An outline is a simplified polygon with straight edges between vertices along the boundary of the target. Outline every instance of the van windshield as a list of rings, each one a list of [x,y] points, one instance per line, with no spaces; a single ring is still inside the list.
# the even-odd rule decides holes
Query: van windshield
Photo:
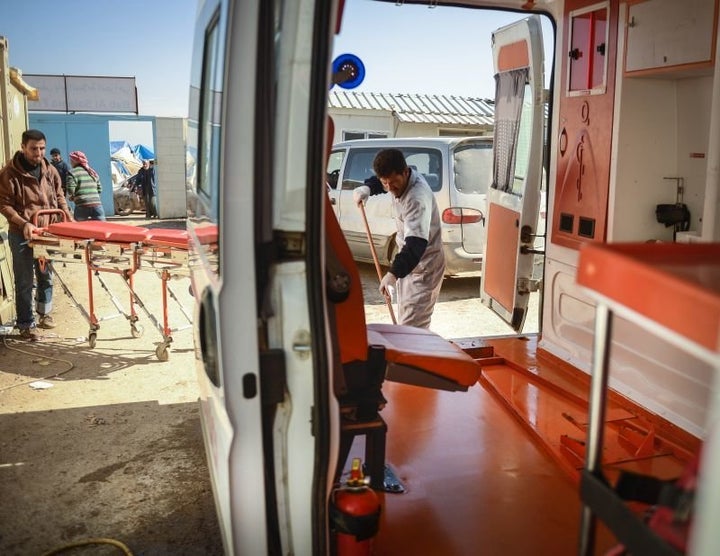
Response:
[[[431,148],[413,147],[401,147],[396,147],[403,152],[408,166],[420,172],[434,192],[440,191],[442,184],[442,158],[440,150]],[[343,189],[352,189],[363,184],[365,180],[374,175],[373,166],[373,161],[377,153],[381,150],[389,147],[374,147],[370,148],[350,148],[342,184]]]
[[[493,178],[493,151],[491,142],[484,142],[464,143],[456,148],[453,155],[454,183],[457,190],[464,193],[485,194]]]

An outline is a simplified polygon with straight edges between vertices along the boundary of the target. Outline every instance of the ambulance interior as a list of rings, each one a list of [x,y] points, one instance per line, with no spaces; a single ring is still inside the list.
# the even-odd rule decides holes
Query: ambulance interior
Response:
[[[348,466],[347,449],[364,459],[376,485],[383,461],[389,468],[379,532],[375,541],[376,553],[470,554],[479,552],[505,554],[603,553],[620,542],[600,521],[590,534],[578,491],[587,448],[588,415],[596,303],[575,283],[580,249],[590,242],[691,242],[712,231],[703,221],[706,180],[713,73],[711,64],[678,64],[671,70],[654,71],[647,61],[634,59],[644,38],[633,35],[632,19],[646,21],[651,3],[565,2],[564,20],[558,23],[559,47],[553,70],[544,76],[547,124],[542,136],[547,149],[540,159],[549,172],[546,245],[539,333],[477,338],[452,339],[479,367],[478,379],[459,377],[457,354],[447,354],[429,338],[413,338],[407,345],[380,337],[387,329],[367,323],[369,342],[385,346],[389,367],[380,391],[388,403],[362,427],[354,419],[344,424],[343,449],[340,460]],[[622,472],[648,475],[665,480],[679,477],[701,447],[714,371],[707,358],[690,356],[628,318],[615,318],[609,395],[605,415],[602,469],[613,483]],[[513,312],[488,283],[497,272],[486,258],[481,295],[490,307],[500,305],[499,318],[512,322]],[[423,380],[423,365],[449,381],[461,383],[456,389]],[[713,38],[718,8],[710,1],[702,32]],[[681,220],[663,226],[659,210],[683,205]],[[405,375],[393,376],[392,368],[412,353],[416,360]],[[460,18],[463,8],[430,5],[401,7],[457,11]],[[503,255],[520,250],[515,244],[501,247]],[[441,354],[436,361],[423,360],[429,350]],[[332,239],[333,220],[326,215],[327,234]],[[348,322],[336,305],[337,323]],[[552,45],[557,38],[546,33],[543,39]],[[341,353],[343,349],[343,330],[338,330]],[[345,17],[341,27],[354,25]]]
[[[675,543],[646,525],[650,496],[629,503],[613,490],[620,476],[643,475],[673,484],[702,453],[701,469],[720,469],[717,372],[720,368],[720,227],[717,223],[720,153],[720,63],[716,54],[718,0],[542,0],[238,2],[207,0],[199,11],[193,81],[199,150],[198,213],[187,220],[191,239],[204,226],[217,224],[219,249],[212,261],[191,253],[194,290],[198,292],[196,339],[204,435],[218,511],[229,551],[333,553],[336,531],[329,512],[335,487],[347,477],[352,457],[361,457],[382,505],[373,554],[604,554],[622,542],[638,554],[678,554],[691,542],[691,554],[720,554],[713,521],[720,512],[720,479],[711,473],[701,477],[691,528],[685,512]],[[325,164],[336,134],[327,112],[327,91],[344,83],[332,65],[333,41],[351,31],[363,41],[382,41],[377,22],[393,22],[398,35],[410,34],[471,73],[483,47],[501,92],[495,99],[495,173],[486,212],[487,242],[478,297],[506,332],[488,336],[467,318],[467,332],[452,337],[375,322],[366,316],[359,274],[326,195]],[[449,47],[431,32],[415,36],[405,17],[414,10],[452,30],[487,16],[489,8],[513,16],[477,45],[458,30],[461,47]],[[383,68],[402,73],[422,64],[409,44],[384,50]],[[534,276],[538,204],[547,201],[543,275]],[[351,17],[357,4],[378,8],[372,19]],[[536,310],[536,329],[522,329]],[[237,319],[236,306],[256,319]]]

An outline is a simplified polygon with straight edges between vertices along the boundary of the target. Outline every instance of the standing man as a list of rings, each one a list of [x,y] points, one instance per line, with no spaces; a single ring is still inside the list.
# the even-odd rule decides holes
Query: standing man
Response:
[[[398,324],[428,328],[441,287],[445,269],[445,262],[442,247],[440,218],[435,196],[424,178],[415,170],[408,167],[402,152],[396,149],[384,149],[377,153],[373,163],[373,168],[385,191],[393,194],[393,211],[397,229],[396,242],[399,250],[393,261],[390,269],[381,280],[379,292],[387,297],[389,293],[388,288],[397,285],[399,315]],[[358,205],[365,202],[371,193],[370,186],[364,185],[353,190],[353,198]]]
[[[106,220],[101,200],[102,186],[97,172],[90,166],[86,156],[82,151],[74,151],[69,154],[72,170],[68,176],[67,187],[68,196],[75,204],[74,215],[76,220]]]
[[[64,193],[67,198],[66,189],[67,177],[70,172],[70,169],[65,161],[63,160],[61,152],[58,148],[53,148],[50,152],[51,156],[51,160],[52,164],[58,172],[60,176],[61,181],[61,185]]]
[[[15,285],[16,325],[23,339],[37,342],[41,337],[37,330],[33,310],[33,278],[37,284],[35,307],[39,318],[38,325],[43,328],[54,328],[55,324],[50,314],[52,307],[52,273],[49,267],[41,268],[33,256],[32,248],[28,244],[36,228],[34,218],[38,226],[47,226],[53,217],[45,215],[38,217],[36,213],[44,209],[61,209],[69,220],[73,220],[64,196],[58,171],[45,159],[46,137],[41,131],[33,129],[24,131],[21,141],[21,148],[0,171],[0,212],[9,222],[8,239],[12,254]]]
[[[156,205],[157,188],[155,168],[155,164],[154,160],[149,160],[149,164],[146,168],[144,164],[145,171],[143,175],[143,190],[145,198],[145,202],[146,218],[158,218],[157,203]]]

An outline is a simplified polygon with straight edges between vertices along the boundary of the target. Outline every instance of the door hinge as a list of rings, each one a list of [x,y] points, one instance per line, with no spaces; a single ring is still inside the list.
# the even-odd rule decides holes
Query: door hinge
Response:
[[[542,280],[537,280],[525,278],[519,278],[517,284],[517,293],[522,295],[531,293],[540,290],[542,286]]]
[[[277,254],[279,260],[301,258],[305,256],[306,252],[305,234],[302,232],[280,231],[275,231],[273,236]]]

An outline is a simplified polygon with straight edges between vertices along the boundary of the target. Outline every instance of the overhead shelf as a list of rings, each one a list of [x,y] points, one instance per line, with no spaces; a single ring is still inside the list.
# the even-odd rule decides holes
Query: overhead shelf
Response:
[[[720,244],[629,243],[625,244],[589,244],[581,251],[577,279],[577,283],[591,290],[591,295],[606,303],[614,310],[658,324],[667,329],[670,341],[684,344],[693,343],[704,352],[703,359],[717,360],[720,349]]]

